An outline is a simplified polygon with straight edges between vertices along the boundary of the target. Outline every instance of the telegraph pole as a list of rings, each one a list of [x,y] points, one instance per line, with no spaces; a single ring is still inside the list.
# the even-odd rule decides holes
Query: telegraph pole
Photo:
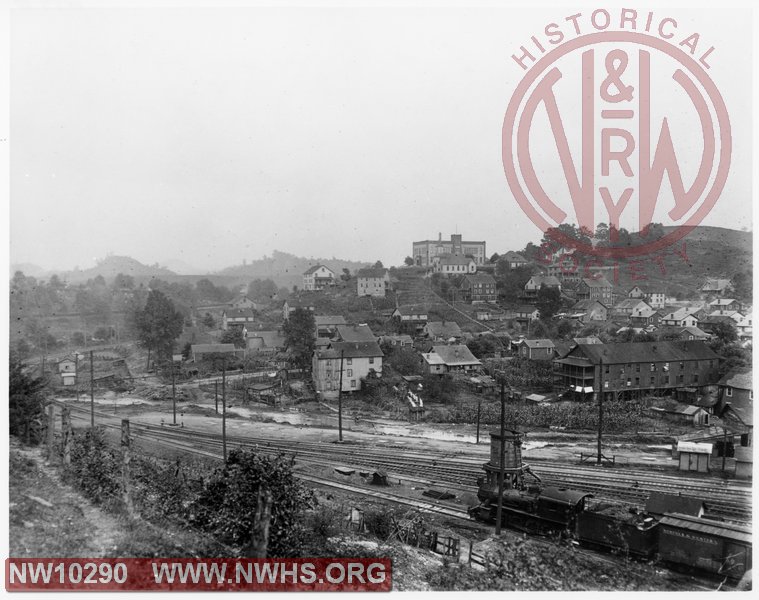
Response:
[[[505,401],[504,382],[501,380],[500,395],[501,410],[500,421],[500,436],[498,492],[498,498],[495,535],[501,535],[502,519],[502,511],[504,487],[505,469],[505,463],[504,459],[505,449]]]
[[[603,358],[601,357],[599,365],[599,383],[598,402],[599,406],[598,425],[597,452],[597,465],[601,465],[602,459],[602,451],[603,407]]]
[[[177,426],[176,413],[176,401],[175,378],[175,364],[172,358],[171,366],[172,378],[172,392],[173,414],[173,425]]]
[[[223,360],[222,381],[222,437],[223,459],[226,464],[227,456],[226,431],[226,403],[225,392],[226,370],[226,355]]]
[[[94,399],[94,354],[93,350],[90,350],[90,385],[91,407],[91,428],[95,429],[94,428],[95,424]]]
[[[340,361],[340,375],[339,379],[338,402],[338,420],[339,438],[339,442],[343,442],[342,425],[342,404],[341,400],[342,396],[343,370],[344,350],[341,350]]]
[[[78,403],[79,399],[79,383],[80,381],[78,367],[78,358],[79,354],[76,350],[74,354],[75,360],[75,382],[76,400]]]
[[[215,411],[217,415],[219,411],[218,408],[218,379],[214,381],[215,385]]]
[[[478,399],[477,412],[476,438],[476,444],[479,444],[480,438],[480,430],[481,408],[481,399]]]

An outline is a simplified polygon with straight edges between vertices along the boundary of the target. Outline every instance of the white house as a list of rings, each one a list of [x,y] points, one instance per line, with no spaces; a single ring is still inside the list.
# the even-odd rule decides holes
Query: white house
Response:
[[[476,272],[477,268],[475,261],[469,256],[454,254],[443,254],[432,258],[433,272],[449,275],[458,275],[471,274]]]
[[[361,297],[364,296],[385,297],[389,281],[389,277],[388,270],[383,268],[365,268],[358,271],[356,275],[357,283],[357,295]]]
[[[312,376],[315,389],[326,397],[335,397],[340,389],[341,369],[342,367],[342,392],[348,392],[360,390],[362,385],[362,379],[372,376],[381,377],[382,371],[382,360],[384,355],[376,341],[369,342],[331,342],[328,346],[315,350],[312,361]]]
[[[303,275],[303,289],[307,291],[319,291],[335,284],[335,273],[330,269],[323,265],[317,265],[307,270]]]

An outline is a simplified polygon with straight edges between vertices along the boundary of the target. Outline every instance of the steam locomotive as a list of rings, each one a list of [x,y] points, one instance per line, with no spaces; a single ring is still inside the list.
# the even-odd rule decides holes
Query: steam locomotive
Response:
[[[673,567],[682,567],[735,580],[739,579],[752,567],[752,543],[750,527],[698,515],[669,512],[654,514],[641,510],[590,500],[593,495],[572,489],[542,486],[540,479],[521,459],[521,432],[507,430],[501,438],[500,432],[491,432],[491,460],[484,464],[485,476],[478,479],[478,497],[480,504],[469,509],[469,517],[494,524],[498,519],[499,477],[501,469],[500,456],[503,456],[504,488],[501,504],[501,522],[503,526],[533,534],[559,534],[572,539],[584,546],[616,552],[643,559],[657,558]]]

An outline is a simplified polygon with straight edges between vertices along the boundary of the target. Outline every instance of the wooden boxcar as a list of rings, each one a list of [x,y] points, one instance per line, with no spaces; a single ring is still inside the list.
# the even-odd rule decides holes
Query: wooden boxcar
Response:
[[[578,515],[576,523],[576,539],[584,545],[612,550],[646,559],[652,557],[657,547],[657,522],[653,517],[643,514],[619,514],[618,507],[608,507],[600,506],[590,508]]]
[[[751,567],[752,562],[751,555],[752,545],[750,528],[745,526],[695,517],[677,513],[666,513],[659,522],[659,554],[662,561],[690,567],[717,575],[738,579]]]

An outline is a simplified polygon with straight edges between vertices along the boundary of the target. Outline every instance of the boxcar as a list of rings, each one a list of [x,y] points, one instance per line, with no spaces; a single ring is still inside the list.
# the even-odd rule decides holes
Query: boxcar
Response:
[[[751,569],[751,552],[752,548],[751,531],[749,527],[690,516],[677,513],[666,513],[659,522],[659,554],[662,561],[690,567],[717,575],[738,579],[747,571]]]
[[[592,507],[578,515],[576,525],[576,539],[584,545],[617,551],[646,559],[652,557],[657,547],[657,521],[650,516],[642,514],[632,514],[628,511],[621,512],[615,507]]]

